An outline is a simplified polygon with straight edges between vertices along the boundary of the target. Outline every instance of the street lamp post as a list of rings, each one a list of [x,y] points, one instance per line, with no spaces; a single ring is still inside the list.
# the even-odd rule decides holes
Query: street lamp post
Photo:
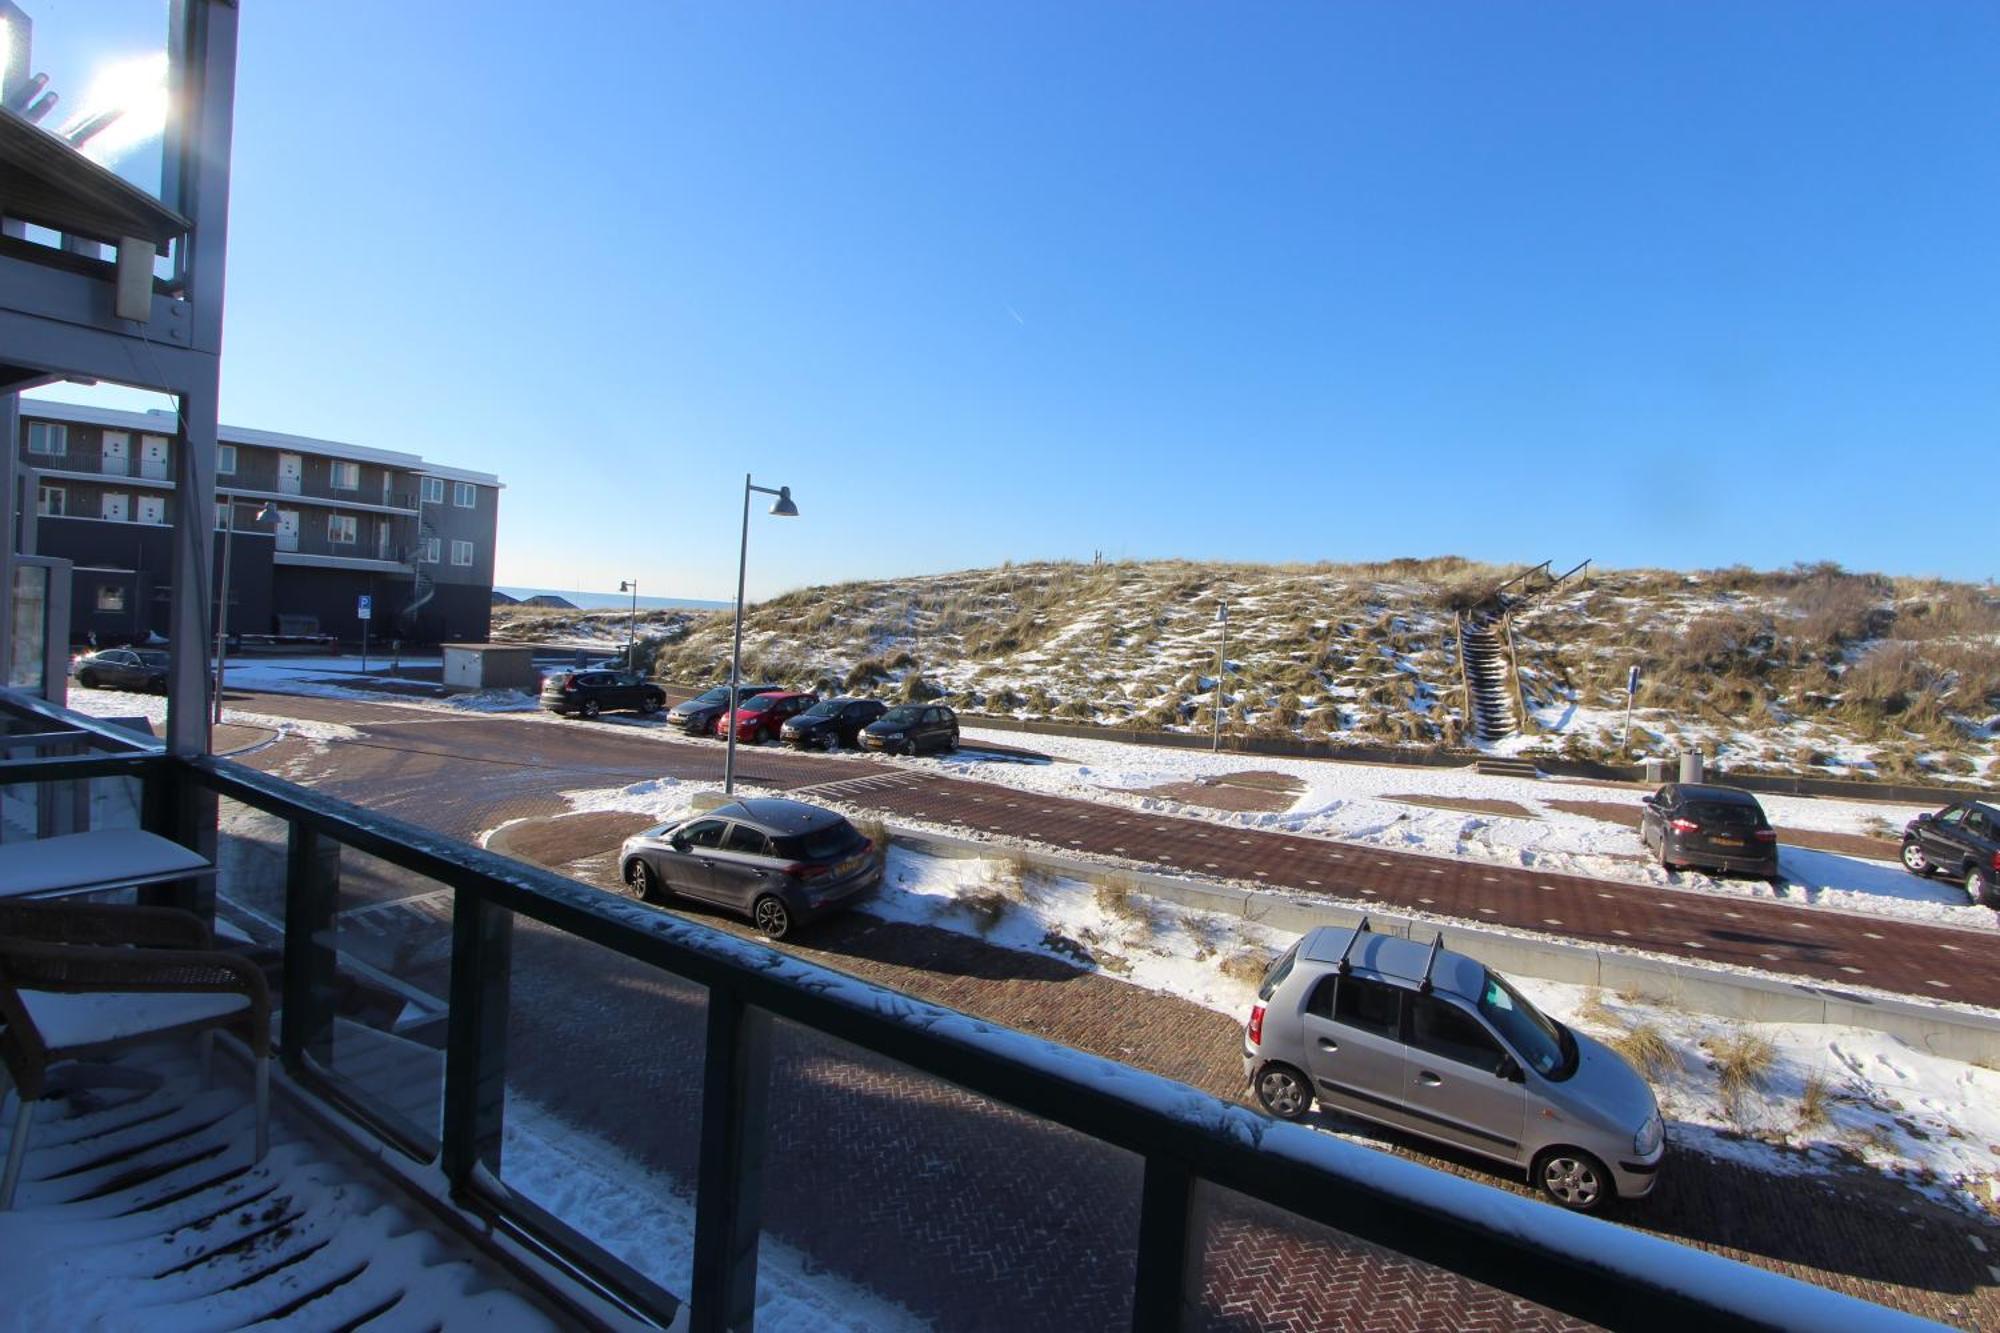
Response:
[[[238,502],[232,497],[222,501],[225,506],[224,542],[219,587],[214,680],[215,684],[211,718],[213,725],[221,723],[226,657],[227,625],[235,510]],[[275,513],[273,504],[267,501],[255,514],[255,522],[268,521]]]
[[[1221,716],[1223,707],[1223,679],[1226,667],[1227,604],[1218,602],[1217,620],[1220,627],[1221,639],[1218,650],[1218,665],[1215,692],[1215,700],[1212,711],[1212,751],[1219,751],[1219,737]]]
[[[635,662],[636,604],[638,593],[638,582],[636,578],[629,581],[621,581],[620,592],[630,592],[632,596],[631,617],[628,623],[628,642],[626,659],[628,672],[636,670]]]
[[[740,683],[740,657],[750,502],[752,491],[777,497],[769,511],[773,516],[796,517],[799,511],[792,500],[787,485],[774,489],[753,485],[750,474],[746,474],[739,562],[739,577],[736,597],[729,698],[726,730],[725,795],[733,795],[734,763],[736,744],[738,694]]]

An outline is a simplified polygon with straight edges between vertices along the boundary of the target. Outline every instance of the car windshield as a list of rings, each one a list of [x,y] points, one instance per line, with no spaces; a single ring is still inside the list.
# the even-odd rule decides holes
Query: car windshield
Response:
[[[1545,1077],[1558,1081],[1568,1077],[1575,1067],[1574,1041],[1562,1026],[1543,1014],[1498,974],[1488,969],[1479,1004],[1480,1012],[1530,1068]]]
[[[706,704],[726,703],[731,692],[727,685],[712,688],[695,697],[690,703]]]
[[[898,707],[887,712],[879,721],[887,723],[909,725],[917,723],[921,715],[921,710],[913,707]]]
[[[816,704],[806,710],[800,715],[802,720],[830,717],[838,714],[844,705],[840,701],[828,700]]]
[[[778,856],[795,861],[818,862],[840,859],[859,851],[864,841],[863,835],[843,819],[838,823],[803,833],[774,839],[774,850]]]
[[[770,695],[760,695],[744,701],[740,705],[740,711],[751,712],[765,711],[777,701],[777,697]]]

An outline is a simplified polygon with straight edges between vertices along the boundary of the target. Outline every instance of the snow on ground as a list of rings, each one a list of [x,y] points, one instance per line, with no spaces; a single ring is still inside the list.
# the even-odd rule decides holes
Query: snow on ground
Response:
[[[1781,1174],[1821,1172],[1857,1162],[1906,1181],[1933,1197],[1977,1210],[2000,1200],[2000,1072],[1922,1052],[1892,1036],[1857,1028],[1799,1023],[1751,1023],[1567,984],[1517,976],[1519,988],[1555,1018],[1616,1045],[1634,1048],[1633,1033],[1660,1038],[1661,1062],[1641,1070],[1656,1089],[1675,1146]],[[1006,854],[958,859],[891,847],[880,891],[856,909],[868,915],[975,935],[998,947],[1047,955],[1241,1019],[1247,1015],[1265,967],[1298,937],[1233,915],[1201,911],[1148,896],[1115,869],[1086,878],[1049,874]],[[666,781],[564,794],[574,810],[623,809],[664,820],[685,812],[693,795],[714,786]],[[1749,1070],[1741,1088],[1724,1087],[1723,1066]]]

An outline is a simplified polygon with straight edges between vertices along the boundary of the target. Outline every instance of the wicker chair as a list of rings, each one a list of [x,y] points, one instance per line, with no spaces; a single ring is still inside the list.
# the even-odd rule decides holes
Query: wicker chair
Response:
[[[32,1113],[48,1088],[48,1069],[57,1063],[102,1055],[120,1046],[229,1027],[241,1027],[255,1058],[256,1158],[261,1161],[268,1146],[268,1077],[270,1038],[270,1001],[264,976],[247,958],[214,949],[206,926],[194,915],[177,909],[45,902],[0,902],[0,1059],[20,1099],[0,1187],[0,1212],[11,1208],[21,1172]]]

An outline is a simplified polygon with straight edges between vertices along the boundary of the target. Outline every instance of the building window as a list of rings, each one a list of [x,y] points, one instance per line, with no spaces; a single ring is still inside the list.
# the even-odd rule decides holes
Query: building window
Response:
[[[432,477],[424,477],[422,481],[421,496],[423,502],[442,504],[444,500],[444,484],[442,478]]]
[[[455,482],[453,501],[455,507],[468,508],[474,508],[476,503],[476,492],[473,484],[464,482]]]
[[[360,488],[360,465],[355,462],[335,460],[331,464],[331,486],[335,489],[355,491]]]
[[[216,472],[220,475],[234,475],[237,469],[237,455],[236,446],[229,444],[219,444],[217,450]]]
[[[126,591],[124,587],[116,584],[99,583],[96,590],[95,605],[98,612],[123,612],[126,608]]]
[[[421,545],[421,562],[434,565],[440,562],[441,539],[434,537],[423,538]]]
[[[66,511],[66,493],[62,486],[40,485],[38,489],[37,506],[37,514],[43,516],[64,516]]]
[[[451,554],[451,563],[455,566],[471,566],[473,562],[473,543],[469,541],[453,540]]]
[[[28,451],[33,454],[50,455],[59,455],[66,452],[66,428],[65,424],[31,421],[28,426]]]
[[[229,527],[229,506],[233,502],[227,499],[217,500],[215,507],[215,526],[219,530]]]
[[[328,542],[338,544],[354,544],[357,540],[358,519],[351,515],[332,514],[327,517]]]

